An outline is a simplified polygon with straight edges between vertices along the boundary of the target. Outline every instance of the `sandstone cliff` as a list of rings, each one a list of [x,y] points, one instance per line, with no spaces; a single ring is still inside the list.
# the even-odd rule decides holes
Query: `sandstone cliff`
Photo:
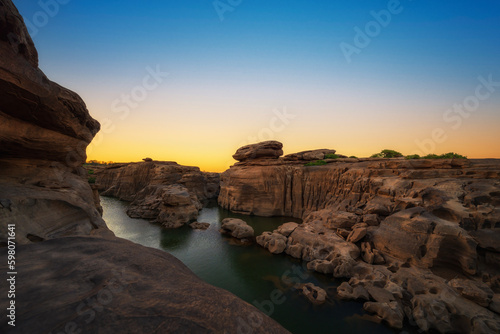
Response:
[[[309,159],[301,159],[301,154],[290,155],[296,159],[278,158],[275,153],[237,163],[221,175],[220,206],[235,212],[265,216],[290,216],[303,218],[304,223],[292,229],[270,231],[257,238],[258,243],[275,253],[285,252],[291,256],[307,261],[310,269],[338,277],[351,278],[339,290],[339,295],[348,298],[366,300],[365,309],[387,320],[391,326],[400,328],[406,318],[424,330],[433,329],[443,332],[495,332],[500,329],[499,303],[500,294],[500,160],[326,159],[327,164],[322,166],[304,166]],[[433,308],[433,303],[439,304],[440,312]],[[252,150],[252,146],[246,148],[247,155]],[[463,281],[448,281],[458,277]]]
[[[71,235],[88,235],[103,231],[110,233],[94,204],[93,193],[84,177],[85,173],[81,167],[86,158],[85,149],[100,128],[99,123],[90,116],[83,102],[78,95],[50,81],[38,67],[38,55],[21,17],[12,2],[1,0],[0,5],[0,190],[0,243],[5,243],[8,223],[17,224],[17,242],[21,244]]]
[[[16,327],[9,326],[6,311],[13,301],[5,289],[0,295],[0,307],[3,311],[0,326],[1,333],[153,333],[216,333],[231,332],[288,333],[285,329],[256,309],[228,292],[203,283],[182,263],[167,253],[135,244],[113,236],[99,214],[93,192],[87,181],[86,174],[81,166],[85,159],[85,148],[99,129],[99,123],[91,118],[82,100],[76,94],[49,81],[38,68],[37,53],[21,17],[11,0],[0,0],[0,247],[4,250],[8,223],[16,226],[16,249],[15,270],[19,272],[15,287]],[[14,270],[7,266],[7,252],[2,250],[0,269],[4,273]],[[186,187],[198,181],[195,175],[184,179]]]
[[[151,161],[126,164],[116,164],[103,169],[96,173],[96,186],[102,195],[116,197],[131,203],[126,213],[131,217],[149,219],[161,224],[167,228],[177,228],[197,218],[198,213],[205,201],[218,197],[220,177],[218,173],[211,173],[201,172],[198,167],[181,166],[174,162]]]

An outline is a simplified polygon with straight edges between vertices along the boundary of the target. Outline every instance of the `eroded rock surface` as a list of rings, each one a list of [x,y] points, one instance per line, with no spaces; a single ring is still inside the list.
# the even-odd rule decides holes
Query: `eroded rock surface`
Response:
[[[144,247],[119,238],[111,240],[87,237],[69,237],[18,247],[17,253],[17,269],[23,276],[37,279],[22,279],[17,281],[16,304],[18,311],[15,329],[8,325],[6,316],[0,322],[0,332],[5,333],[16,333],[65,332],[69,327],[87,333],[245,333],[251,331],[258,333],[289,333],[277,323],[250,305],[225,290],[211,286],[194,275],[188,268],[172,255],[160,250]],[[2,252],[0,270],[6,273],[6,252]],[[7,294],[0,294],[0,306],[8,305]]]
[[[24,24],[22,17],[10,0],[0,0],[0,204],[0,244],[4,244],[7,238],[7,224],[16,224],[17,243],[23,244],[71,235],[112,234],[107,228],[94,201],[93,192],[87,181],[85,172],[81,166],[86,159],[86,148],[100,128],[99,123],[90,116],[85,104],[77,94],[50,81],[38,67],[38,54]]]
[[[226,218],[222,220],[220,232],[224,234],[228,234],[235,238],[239,239],[243,239],[250,238],[254,236],[254,232],[253,228],[244,221],[240,219],[234,218]]]
[[[498,297],[500,287],[500,159],[468,160],[332,159],[324,166],[305,166],[305,159],[298,154],[285,159],[266,160],[256,159],[237,163],[222,174],[219,202],[224,208],[240,213],[267,216],[290,216],[304,219],[303,223],[294,227],[288,235],[278,233],[284,226],[272,232],[266,232],[256,238],[259,244],[274,253],[284,253],[307,262],[308,269],[338,278],[349,279],[336,289],[341,298],[366,301],[365,310],[376,315],[394,328],[401,328],[405,320],[423,330],[464,333],[497,333],[500,329],[500,318],[498,314]]]
[[[116,197],[131,202],[126,212],[130,217],[148,219],[161,224],[166,228],[177,228],[197,218],[199,211],[205,202],[217,197],[219,189],[219,174],[201,172],[198,167],[182,166],[174,162],[164,162],[149,160],[144,162],[125,164],[115,164],[96,172],[96,185],[102,195]]]

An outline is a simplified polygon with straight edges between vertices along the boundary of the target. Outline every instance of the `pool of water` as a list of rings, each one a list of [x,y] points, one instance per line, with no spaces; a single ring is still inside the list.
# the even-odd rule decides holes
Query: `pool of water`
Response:
[[[234,214],[220,208],[215,203],[207,205],[200,213],[198,221],[211,223],[207,230],[194,230],[187,226],[177,229],[164,229],[143,219],[132,219],[126,215],[126,203],[113,198],[101,197],[101,203],[104,209],[104,218],[109,228],[118,236],[146,246],[167,251],[179,259],[199,277],[208,283],[227,290],[244,300],[258,307],[294,334],[351,333],[397,333],[386,326],[374,323],[363,318],[367,316],[362,309],[362,303],[341,301],[331,297],[324,305],[314,305],[310,302],[293,287],[294,283],[304,283],[311,282],[330,292],[334,291],[341,282],[330,277],[306,270],[302,262],[285,255],[274,255],[256,244],[244,245],[240,244],[233,239],[219,233],[221,219],[228,217],[241,218],[254,228],[256,235],[273,230],[283,223],[298,220],[291,218],[279,217],[267,218]]]

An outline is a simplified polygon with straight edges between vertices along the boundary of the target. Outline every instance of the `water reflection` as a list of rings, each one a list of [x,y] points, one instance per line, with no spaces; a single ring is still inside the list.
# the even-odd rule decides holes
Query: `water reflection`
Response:
[[[298,283],[311,282],[330,292],[334,292],[340,282],[324,275],[307,271],[302,262],[285,255],[274,255],[255,244],[240,246],[231,238],[219,233],[222,218],[230,217],[241,218],[253,227],[257,235],[265,231],[271,231],[286,222],[299,220],[291,218],[264,218],[240,215],[228,212],[211,203],[201,211],[198,221],[211,223],[207,230],[193,230],[187,226],[173,230],[165,230],[159,226],[140,219],[131,219],[125,214],[127,204],[115,199],[101,197],[104,210],[104,217],[110,229],[118,236],[143,245],[167,251],[178,258],[203,280],[213,285],[226,289],[246,301],[257,306],[293,333],[298,334],[321,333],[396,333],[385,326],[367,321],[361,303],[335,300],[334,293],[329,293],[330,298],[325,305],[313,305],[291,285],[282,279],[284,275]],[[283,292],[282,304],[270,303],[271,295],[276,290]]]

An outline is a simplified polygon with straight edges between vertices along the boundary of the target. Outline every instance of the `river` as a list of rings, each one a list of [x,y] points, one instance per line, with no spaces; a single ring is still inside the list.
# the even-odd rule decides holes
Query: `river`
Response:
[[[101,203],[104,209],[104,218],[108,226],[117,236],[146,246],[164,250],[178,258],[198,276],[206,282],[229,291],[246,301],[258,307],[294,334],[353,333],[397,333],[385,325],[377,324],[364,319],[365,313],[362,309],[362,303],[341,301],[332,297],[332,293],[341,282],[330,277],[307,270],[300,261],[283,254],[273,255],[257,244],[243,245],[239,244],[233,239],[219,233],[221,219],[228,217],[241,218],[254,228],[256,236],[265,231],[271,231],[286,222],[299,220],[291,218],[279,217],[267,218],[234,214],[214,204],[208,205],[201,210],[198,221],[212,224],[207,230],[193,230],[187,226],[177,229],[164,229],[143,219],[132,219],[126,215],[126,203],[113,198],[101,197]],[[297,283],[311,282],[327,291],[330,299],[324,305],[314,305],[289,284],[292,280]],[[277,289],[283,291],[283,297],[272,299]]]

